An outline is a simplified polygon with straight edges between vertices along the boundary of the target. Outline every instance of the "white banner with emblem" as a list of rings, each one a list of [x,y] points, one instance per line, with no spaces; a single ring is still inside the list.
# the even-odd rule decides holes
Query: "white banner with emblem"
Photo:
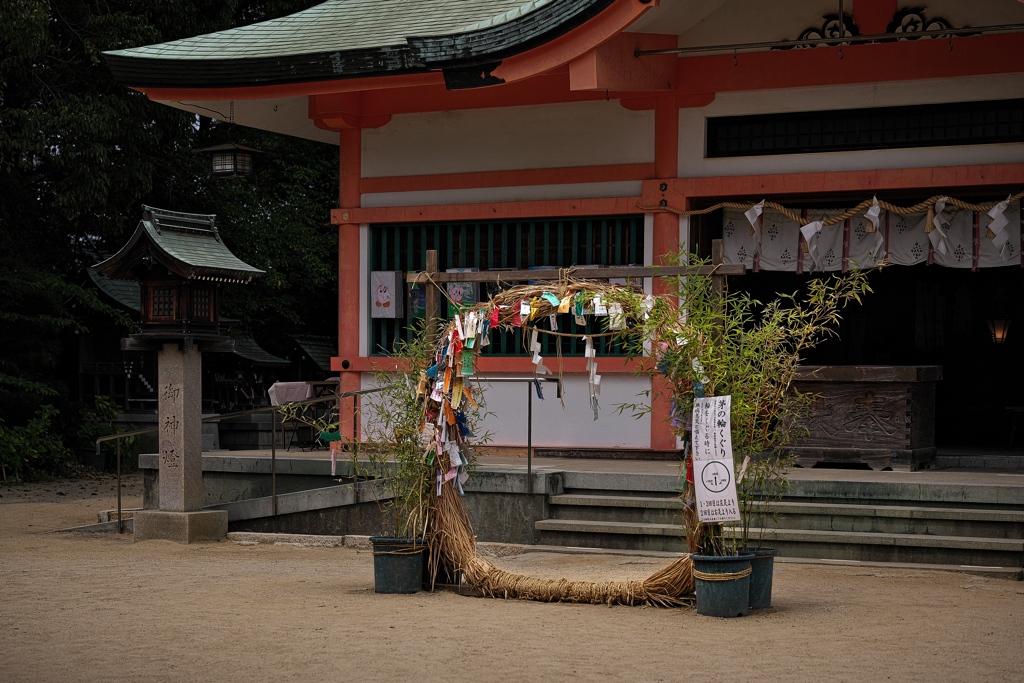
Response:
[[[708,397],[694,400],[692,446],[694,478],[698,516],[701,522],[710,523],[740,520],[735,474],[731,442],[731,396]]]

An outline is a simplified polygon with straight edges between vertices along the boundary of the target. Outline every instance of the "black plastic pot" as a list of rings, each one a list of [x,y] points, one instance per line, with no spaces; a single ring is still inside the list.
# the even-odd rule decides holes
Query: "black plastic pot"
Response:
[[[374,584],[376,593],[401,594],[414,593],[421,589],[424,567],[424,557],[427,547],[423,539],[404,539],[385,537],[370,537],[373,546],[374,560]]]
[[[755,559],[753,552],[731,556],[719,556],[691,555],[694,565],[694,571],[697,613],[702,615],[727,618],[745,616],[749,613],[751,560]]]
[[[752,571],[750,581],[749,605],[751,609],[771,608],[774,557],[778,554],[778,550],[773,548],[747,548],[743,552],[754,553],[754,558],[751,562]]]

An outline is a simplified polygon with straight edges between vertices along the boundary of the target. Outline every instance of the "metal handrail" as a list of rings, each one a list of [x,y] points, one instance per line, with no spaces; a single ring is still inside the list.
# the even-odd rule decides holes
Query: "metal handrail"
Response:
[[[353,440],[358,449],[358,419],[359,411],[356,401],[361,395],[381,392],[384,388],[378,388],[341,393],[330,396],[302,400],[279,405],[263,407],[202,418],[201,423],[211,423],[256,414],[280,412],[283,406],[304,406],[330,402],[338,404],[339,416],[341,400],[345,398],[353,398]],[[122,513],[121,488],[122,475],[121,466],[121,441],[126,438],[158,432],[160,427],[154,427],[98,437],[96,441],[96,456],[101,455],[101,448],[103,443],[115,441],[117,488],[117,505],[118,533],[124,533]],[[277,516],[276,467],[276,448],[277,420],[271,420],[272,427],[271,444],[271,478],[272,514]]]

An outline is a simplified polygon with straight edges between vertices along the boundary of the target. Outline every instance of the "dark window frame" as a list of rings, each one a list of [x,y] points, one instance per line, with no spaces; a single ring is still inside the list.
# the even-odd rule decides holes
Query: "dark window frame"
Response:
[[[706,119],[705,158],[720,158],[932,147],[1024,142],[1024,98],[1015,99],[856,109],[712,117]]]

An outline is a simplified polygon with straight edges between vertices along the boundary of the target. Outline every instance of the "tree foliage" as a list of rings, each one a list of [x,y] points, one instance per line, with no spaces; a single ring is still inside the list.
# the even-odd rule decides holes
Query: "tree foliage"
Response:
[[[90,290],[85,268],[121,247],[140,219],[142,203],[184,212],[213,213],[228,245],[244,260],[268,272],[256,286],[228,290],[223,315],[239,319],[271,347],[279,336],[292,332],[330,333],[335,330],[336,234],[328,219],[337,197],[337,149],[331,146],[232,126],[158,104],[114,81],[101,52],[212,32],[288,14],[316,4],[313,0],[168,0],[87,2],[83,0],[6,0],[0,6],[0,287],[0,416],[10,425],[27,425],[39,404],[69,397],[69,357],[76,350],[76,333],[85,332],[86,314],[105,313],[106,324],[123,325],[127,322]],[[264,149],[255,180],[222,181],[208,178],[205,159],[192,150],[229,141]]]

